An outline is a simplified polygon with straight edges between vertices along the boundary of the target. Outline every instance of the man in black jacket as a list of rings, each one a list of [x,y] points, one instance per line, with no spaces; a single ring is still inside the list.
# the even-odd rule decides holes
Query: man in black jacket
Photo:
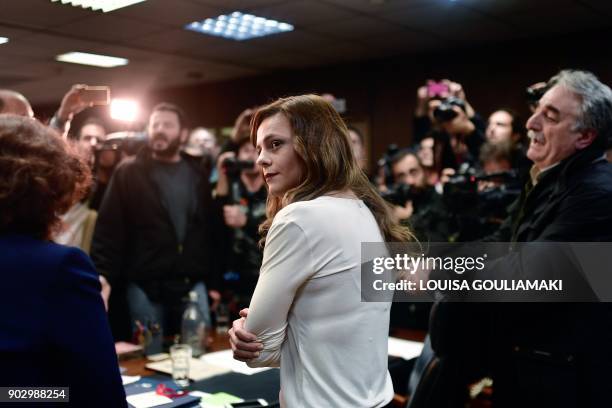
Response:
[[[493,378],[493,407],[592,407],[611,406],[612,400],[607,391],[612,379],[612,308],[609,303],[558,303],[497,303],[485,307],[481,304],[463,305],[448,303],[437,304],[432,315],[431,343],[438,357],[464,369],[472,364],[472,373],[487,374]],[[534,163],[529,180],[507,223],[513,248],[523,242],[545,241],[572,242],[612,241],[612,166],[604,160],[604,148],[612,130],[612,91],[591,73],[566,70],[553,77],[534,114],[526,123],[531,141],[527,155]],[[558,252],[554,258],[536,250],[527,253],[514,251],[504,258],[503,268],[492,270],[509,278],[557,273],[561,265],[560,259],[570,259],[567,254]],[[591,287],[581,292],[582,300]],[[609,265],[601,264],[599,268],[609,269]]]
[[[213,254],[214,214],[210,187],[207,179],[195,165],[181,156],[180,147],[187,137],[183,112],[176,105],[161,103],[154,108],[148,123],[148,146],[132,158],[127,159],[119,165],[113,175],[100,209],[92,246],[92,257],[100,274],[112,283],[124,281],[127,286],[127,299],[134,330],[150,340],[148,352],[160,352],[163,335],[176,333],[184,305],[182,300],[191,289],[197,291],[200,308],[206,320],[210,322],[206,287],[215,288],[218,273]]]

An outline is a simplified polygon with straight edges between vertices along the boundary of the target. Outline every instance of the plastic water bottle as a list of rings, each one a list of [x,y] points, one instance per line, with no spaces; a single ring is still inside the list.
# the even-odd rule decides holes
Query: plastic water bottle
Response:
[[[181,330],[182,343],[190,345],[192,349],[192,353],[193,357],[198,357],[205,352],[206,327],[203,315],[198,306],[198,293],[192,290],[189,294],[189,303],[183,314]]]

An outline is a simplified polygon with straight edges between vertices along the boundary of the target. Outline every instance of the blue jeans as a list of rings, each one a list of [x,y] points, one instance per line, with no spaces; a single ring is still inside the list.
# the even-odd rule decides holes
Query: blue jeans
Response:
[[[143,337],[144,343],[144,352],[147,355],[163,352],[164,327],[169,317],[168,310],[160,303],[151,301],[144,290],[139,286],[131,282],[127,287],[127,300],[132,323],[132,330],[134,334],[140,332],[144,329]],[[198,295],[198,306],[204,317],[205,323],[207,327],[211,327],[211,320],[206,285],[202,282],[198,282],[192,288]]]

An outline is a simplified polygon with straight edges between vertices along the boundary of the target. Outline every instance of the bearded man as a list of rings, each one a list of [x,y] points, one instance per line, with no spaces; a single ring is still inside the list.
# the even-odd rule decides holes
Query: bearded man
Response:
[[[147,127],[148,145],[135,156],[120,163],[114,173],[100,208],[92,245],[92,257],[100,273],[113,285],[117,283],[125,285],[129,310],[135,336],[143,335],[147,342],[146,353],[161,352],[163,338],[178,332],[182,312],[185,306],[183,300],[190,291],[198,292],[198,304],[205,318],[209,323],[209,311],[207,290],[216,286],[214,280],[218,275],[212,256],[215,212],[212,207],[211,190],[207,178],[203,176],[196,165],[181,156],[181,147],[188,135],[182,110],[173,104],[161,103],[153,108]]]

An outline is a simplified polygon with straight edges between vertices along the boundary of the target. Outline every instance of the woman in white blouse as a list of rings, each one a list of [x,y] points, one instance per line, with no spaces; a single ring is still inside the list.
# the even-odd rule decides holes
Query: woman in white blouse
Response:
[[[387,368],[387,345],[390,302],[361,302],[361,242],[408,241],[411,233],[392,220],[389,207],[372,186],[354,158],[346,125],[332,106],[320,96],[305,95],[281,99],[257,110],[252,122],[251,135],[268,188],[267,219],[260,227],[264,252],[260,275],[249,309],[243,310],[230,331],[230,342],[236,359],[247,362],[250,367],[275,366],[281,368],[281,405],[289,407],[383,407],[393,398],[393,388]]]

